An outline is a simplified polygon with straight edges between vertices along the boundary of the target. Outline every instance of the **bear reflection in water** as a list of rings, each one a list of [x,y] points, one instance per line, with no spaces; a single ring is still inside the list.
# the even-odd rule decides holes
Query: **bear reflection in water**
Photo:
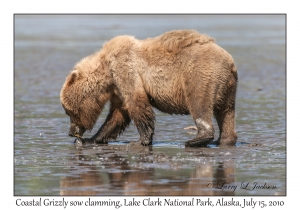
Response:
[[[217,189],[217,186],[212,186],[212,184],[221,183],[225,186],[235,182],[235,174],[234,163],[230,162],[223,162],[213,165],[209,163],[197,163],[193,170],[182,170],[186,161],[182,161],[181,158],[176,159],[168,157],[166,155],[154,153],[150,147],[142,148],[138,152],[136,148],[133,151],[135,158],[125,155],[125,153],[115,151],[108,146],[101,146],[102,152],[96,152],[92,155],[79,154],[73,158],[80,160],[80,163],[70,166],[68,176],[61,179],[60,184],[61,188],[60,195],[153,195],[157,196],[166,195],[175,195],[179,196],[184,195],[235,195],[235,190],[227,190]],[[205,154],[201,154],[197,158],[210,158]],[[117,148],[122,152],[125,148]],[[195,151],[186,151],[193,153]],[[102,161],[96,161],[97,159]]]
[[[232,57],[223,49],[216,44],[213,38],[192,30],[174,30],[154,38],[150,38],[143,40],[138,40],[131,36],[118,36],[107,42],[100,51],[83,59],[78,63],[67,77],[60,94],[60,99],[66,114],[70,116],[70,124],[69,135],[80,137],[76,140],[83,143],[87,142],[101,144],[107,144],[109,140],[117,138],[127,127],[133,121],[140,135],[138,144],[146,146],[151,145],[154,133],[155,114],[152,107],[154,107],[163,112],[171,114],[191,114],[197,128],[197,134],[195,138],[185,142],[186,147],[201,147],[205,146],[214,139],[214,128],[212,122],[213,115],[215,117],[220,131],[218,144],[228,146],[235,145],[237,137],[235,130],[235,100],[238,77],[236,68]],[[90,138],[81,138],[85,131],[93,128],[104,106],[109,100],[110,108],[107,118],[95,135]]]

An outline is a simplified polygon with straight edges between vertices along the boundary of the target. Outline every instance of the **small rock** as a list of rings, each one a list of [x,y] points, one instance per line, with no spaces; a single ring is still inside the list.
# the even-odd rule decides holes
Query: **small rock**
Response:
[[[197,127],[195,126],[189,126],[184,128],[186,130],[192,129],[190,130],[197,130]]]
[[[253,143],[249,144],[249,147],[262,146],[262,144],[260,143]]]
[[[74,142],[76,146],[77,145],[82,145],[82,141],[80,139],[76,138]]]

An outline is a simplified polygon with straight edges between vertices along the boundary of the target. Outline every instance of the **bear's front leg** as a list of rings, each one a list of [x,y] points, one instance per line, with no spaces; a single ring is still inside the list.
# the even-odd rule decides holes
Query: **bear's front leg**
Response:
[[[139,139],[138,144],[145,146],[151,145],[154,132],[154,128],[155,114],[149,101],[148,96],[144,88],[144,83],[140,75],[140,70],[137,68],[132,68],[136,65],[131,60],[129,55],[120,53],[117,64],[113,70],[114,79],[116,88],[116,93],[122,101],[122,108],[128,112],[130,119],[134,121],[136,127],[140,135]],[[120,62],[122,60],[125,62]]]
[[[110,110],[106,120],[99,130],[89,141],[93,141],[98,144],[107,144],[109,140],[114,139],[116,139],[127,127],[130,123],[130,119],[127,112],[119,108],[112,110]]]
[[[144,146],[152,145],[153,136],[154,134],[154,130],[155,114],[152,108],[152,107],[148,101],[149,100],[145,98],[144,100],[139,99],[141,100],[137,101],[140,103],[136,103],[133,105],[129,106],[129,111],[128,109],[131,118],[133,119],[138,131],[140,135],[140,137],[138,143]]]
[[[127,111],[123,109],[122,108],[122,103],[120,99],[116,96],[112,96],[110,110],[106,119],[102,126],[100,128],[95,135],[91,138],[85,138],[84,140],[85,142],[101,144],[107,144],[110,139],[115,139],[127,128],[131,121]]]

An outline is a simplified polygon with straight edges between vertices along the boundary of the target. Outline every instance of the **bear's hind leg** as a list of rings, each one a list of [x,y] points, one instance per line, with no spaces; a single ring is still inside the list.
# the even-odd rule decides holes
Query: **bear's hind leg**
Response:
[[[222,146],[231,146],[235,145],[237,138],[237,136],[235,130],[235,88],[232,92],[225,97],[226,99],[224,100],[222,105],[215,108],[214,110],[214,114],[217,121],[220,132],[218,142],[216,142]]]
[[[234,146],[236,142],[237,138],[237,136],[235,130],[235,100],[236,94],[237,80],[237,76],[236,74],[232,77],[231,77],[228,83],[227,92],[225,92],[222,98],[219,102],[220,103],[216,105],[214,109],[214,114],[217,121],[220,132],[218,142],[221,146]]]
[[[212,120],[205,120],[202,118],[197,118],[195,121],[198,132],[195,138],[191,140],[185,142],[185,146],[188,147],[206,147],[214,138],[214,129],[212,124]]]
[[[232,110],[220,111],[222,110],[217,110],[215,111],[215,115],[220,131],[218,142],[221,146],[234,146],[236,142],[237,138],[237,137],[236,133],[234,129],[235,125],[235,111],[231,109]]]
[[[188,104],[189,104],[190,108],[190,113],[192,116],[195,122],[198,132],[195,138],[191,140],[185,142],[185,146],[188,147],[205,147],[210,142],[214,139],[214,128],[212,122],[213,114],[212,107],[212,103],[210,99],[209,101],[209,97],[204,97],[200,94],[196,92],[195,93],[190,95],[190,100]]]

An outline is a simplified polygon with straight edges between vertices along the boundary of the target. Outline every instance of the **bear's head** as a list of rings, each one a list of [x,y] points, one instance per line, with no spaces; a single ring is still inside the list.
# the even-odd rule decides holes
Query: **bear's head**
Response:
[[[70,123],[69,136],[82,136],[86,130],[91,130],[95,124],[105,104],[109,97],[108,91],[101,84],[101,77],[97,76],[93,72],[75,68],[67,77],[60,94],[60,99],[63,107],[66,113],[70,118]]]

